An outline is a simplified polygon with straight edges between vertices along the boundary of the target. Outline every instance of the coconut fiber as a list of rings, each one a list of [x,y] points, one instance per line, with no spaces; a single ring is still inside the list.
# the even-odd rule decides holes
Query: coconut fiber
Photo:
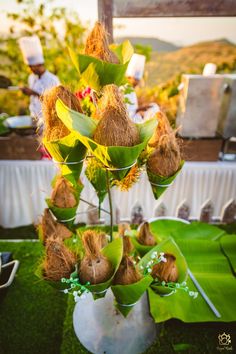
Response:
[[[150,230],[149,224],[148,222],[144,222],[140,227],[140,229],[138,233],[137,239],[140,244],[148,246],[154,246],[156,243],[156,241],[153,234],[152,234]]]
[[[136,126],[129,118],[123,99],[123,97],[116,85],[112,84],[104,87],[102,92],[102,96],[98,103],[97,111],[96,116],[99,117],[99,122],[95,131],[94,136],[94,140],[98,143],[102,145],[109,146],[133,146],[139,144],[140,141],[138,128]]]
[[[96,22],[94,27],[91,32],[90,32],[86,41],[85,48],[85,54],[107,62],[118,64],[119,60],[115,54],[109,49],[108,35],[104,27],[101,23],[97,22]]]
[[[60,281],[64,277],[69,279],[70,275],[74,270],[76,262],[76,258],[74,254],[63,244],[61,240],[57,239],[49,238],[46,243],[46,257],[43,265],[46,279],[54,281]]]
[[[92,284],[97,284],[102,283],[106,281],[111,277],[112,273],[112,266],[109,260],[101,253],[102,243],[102,237],[96,231],[88,230],[83,234],[82,238],[83,246],[84,244],[85,255],[80,264],[79,269],[79,277],[82,284],[89,282]]]
[[[43,98],[43,114],[45,122],[44,136],[48,141],[52,141],[57,140],[66,136],[70,134],[70,132],[59,118],[56,112],[56,103],[57,99],[61,99],[65,105],[73,110],[77,111],[82,113],[82,109],[80,103],[78,99],[70,90],[63,86],[59,85],[48,90],[44,93]]]
[[[132,284],[140,280],[141,276],[137,268],[134,263],[134,258],[128,254],[133,251],[133,246],[129,236],[124,236],[123,239],[123,257],[119,267],[113,281],[115,285],[125,285]]]
[[[69,181],[65,178],[61,176],[57,178],[55,185],[53,189],[51,197],[51,201],[53,205],[59,208],[72,208],[76,206],[77,204],[77,200],[75,196],[75,191],[73,187]]]
[[[64,225],[56,221],[48,208],[45,208],[44,213],[42,220],[42,224],[43,244],[45,245],[48,238],[63,240],[71,237],[72,236],[72,232]]]
[[[180,166],[181,160],[180,148],[177,140],[175,135],[175,131],[172,129],[166,116],[162,113],[158,115],[159,122],[153,137],[148,145],[154,148],[153,152],[150,155],[147,162],[147,168],[151,173],[165,177],[169,177],[176,173]]]
[[[163,255],[167,260],[167,262],[161,262],[155,265],[154,266],[151,274],[153,278],[158,278],[159,281],[172,282],[176,282],[178,279],[178,270],[175,262],[176,258],[174,255],[167,253]]]

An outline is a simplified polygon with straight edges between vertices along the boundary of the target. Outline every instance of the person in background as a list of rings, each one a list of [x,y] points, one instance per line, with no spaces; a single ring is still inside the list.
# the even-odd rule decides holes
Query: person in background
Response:
[[[134,89],[130,92],[125,94],[125,99],[127,103],[126,105],[130,116],[131,120],[136,123],[141,123],[151,118],[160,110],[159,106],[155,103],[151,103],[145,106],[139,106],[138,101],[137,94],[136,96],[135,88],[139,85],[144,73],[145,63],[146,59],[144,55],[137,54],[133,54],[131,59],[127,68],[126,75],[129,83]]]
[[[44,58],[41,44],[38,36],[29,36],[27,37],[23,37],[19,39],[19,45],[22,52],[25,63],[27,64],[32,72],[28,79],[28,87],[22,87],[21,90],[26,95],[30,96],[30,103],[29,108],[31,117],[36,120],[39,135],[42,134],[43,128],[43,122],[42,105],[41,101],[44,91],[60,84],[59,78],[47,70],[46,69],[44,63]]]

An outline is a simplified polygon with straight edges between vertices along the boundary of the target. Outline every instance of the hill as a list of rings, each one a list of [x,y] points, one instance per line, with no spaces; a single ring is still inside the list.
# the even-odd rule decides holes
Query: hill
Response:
[[[146,81],[146,85],[151,87],[167,81],[172,80],[183,73],[194,73],[196,74],[201,73],[203,68],[206,63],[211,62],[217,64],[218,72],[231,72],[236,69],[236,45],[226,40],[222,39],[222,40],[211,41],[198,43],[190,46],[184,47],[178,50],[167,53],[159,53],[154,51],[152,54],[151,61],[146,64],[146,70],[147,76]]]
[[[120,43],[127,39],[131,40],[130,41],[133,45],[137,44],[141,44],[147,46],[151,46],[153,51],[162,52],[170,52],[178,50],[181,47],[178,47],[175,45],[169,42],[164,41],[157,38],[147,37],[119,37],[115,38],[115,40],[116,43]]]

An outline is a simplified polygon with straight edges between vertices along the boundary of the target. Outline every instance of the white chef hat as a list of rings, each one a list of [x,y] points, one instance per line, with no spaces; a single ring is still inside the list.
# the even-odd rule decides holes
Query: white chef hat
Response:
[[[19,45],[22,52],[25,63],[29,65],[35,65],[42,64],[44,63],[44,59],[43,52],[39,37],[35,35],[33,36],[29,36],[20,38],[19,41]]]
[[[216,64],[212,63],[209,63],[205,64],[203,71],[203,76],[207,76],[214,75],[216,74],[217,66]]]
[[[133,54],[127,68],[126,75],[128,77],[133,77],[138,80],[142,79],[144,72],[144,70],[146,58],[144,55],[137,54]]]

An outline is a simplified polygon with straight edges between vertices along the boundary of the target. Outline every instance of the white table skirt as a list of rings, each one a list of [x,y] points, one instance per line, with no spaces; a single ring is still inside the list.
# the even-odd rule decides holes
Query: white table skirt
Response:
[[[209,198],[214,206],[214,217],[219,218],[223,207],[231,198],[236,199],[236,164],[227,162],[187,162],[174,182],[157,201],[153,198],[151,187],[144,172],[138,183],[131,188],[129,192],[123,192],[114,188],[112,193],[115,205],[119,206],[121,219],[130,219],[133,206],[138,203],[142,206],[145,218],[150,218],[155,216],[155,210],[162,202],[167,209],[165,215],[172,216],[176,216],[176,212],[178,205],[184,201],[190,206],[190,218],[199,218],[201,206]],[[50,161],[14,161],[0,160],[0,198],[1,202],[0,217],[0,224],[4,227],[13,227],[31,224],[32,223],[38,223],[45,207],[46,208],[45,197],[50,195],[51,187],[50,183],[57,170],[54,164]],[[84,187],[81,197],[97,205],[97,197],[92,187],[84,175],[82,173],[82,180]],[[76,221],[86,222],[87,218],[86,211],[89,206],[81,202],[78,209],[79,214]],[[109,203],[105,200],[103,206],[107,209]],[[101,217],[105,217],[104,213]]]

